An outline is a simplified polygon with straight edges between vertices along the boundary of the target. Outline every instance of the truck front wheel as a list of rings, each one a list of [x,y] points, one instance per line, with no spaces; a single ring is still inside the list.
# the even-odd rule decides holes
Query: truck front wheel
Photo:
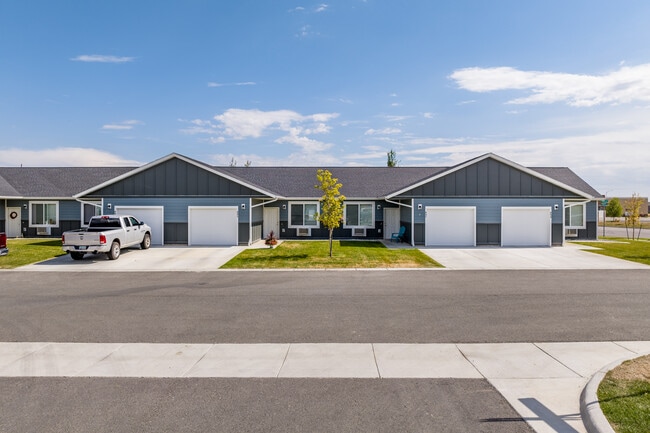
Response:
[[[84,253],[78,252],[71,252],[70,255],[73,260],[82,260],[84,256]]]
[[[110,250],[107,254],[108,258],[111,260],[115,260],[119,258],[120,254],[121,251],[119,242],[115,241],[114,241],[111,246]]]
[[[147,249],[150,247],[151,243],[151,238],[149,233],[146,233],[140,245],[141,249]]]

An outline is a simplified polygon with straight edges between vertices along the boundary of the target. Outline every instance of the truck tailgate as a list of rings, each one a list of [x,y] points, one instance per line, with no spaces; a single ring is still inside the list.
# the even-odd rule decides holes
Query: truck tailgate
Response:
[[[100,245],[100,232],[87,232],[66,232],[64,239],[64,245],[71,246],[95,246]]]

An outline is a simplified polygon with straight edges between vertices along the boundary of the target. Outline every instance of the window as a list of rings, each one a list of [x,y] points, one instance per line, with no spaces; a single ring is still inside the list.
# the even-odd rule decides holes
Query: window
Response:
[[[88,226],[90,219],[94,216],[101,215],[101,204],[99,203],[96,205],[89,203],[82,203],[82,226]]]
[[[374,203],[345,203],[344,227],[359,227],[374,228]]]
[[[585,214],[586,208],[585,204],[577,204],[575,205],[571,205],[565,208],[565,228],[585,229]]]
[[[30,202],[29,219],[31,227],[58,227],[58,202]]]
[[[316,216],[319,211],[319,204],[316,202],[306,202],[302,203],[289,203],[289,227],[318,227],[319,225]]]

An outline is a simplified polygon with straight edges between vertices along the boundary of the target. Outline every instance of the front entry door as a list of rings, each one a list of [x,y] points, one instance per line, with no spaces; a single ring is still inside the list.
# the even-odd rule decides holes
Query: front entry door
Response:
[[[265,207],[263,214],[263,229],[262,238],[264,239],[268,236],[271,231],[273,231],[275,239],[280,239],[280,211],[279,207]]]
[[[400,208],[384,208],[384,239],[391,239],[392,233],[398,233],[400,229]]]
[[[8,238],[15,238],[21,236],[21,207],[6,207],[6,234]]]

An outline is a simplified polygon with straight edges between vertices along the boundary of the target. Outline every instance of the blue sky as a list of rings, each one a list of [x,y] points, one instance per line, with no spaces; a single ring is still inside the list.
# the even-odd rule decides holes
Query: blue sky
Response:
[[[435,1],[341,0],[321,2],[289,1],[48,1],[0,0],[0,166],[103,165],[142,165],[174,151],[216,165],[240,164],[329,166],[386,165],[386,152],[393,148],[402,166],[451,165],[491,151],[526,166],[569,166],[602,193],[613,195],[650,194],[650,1]]]

